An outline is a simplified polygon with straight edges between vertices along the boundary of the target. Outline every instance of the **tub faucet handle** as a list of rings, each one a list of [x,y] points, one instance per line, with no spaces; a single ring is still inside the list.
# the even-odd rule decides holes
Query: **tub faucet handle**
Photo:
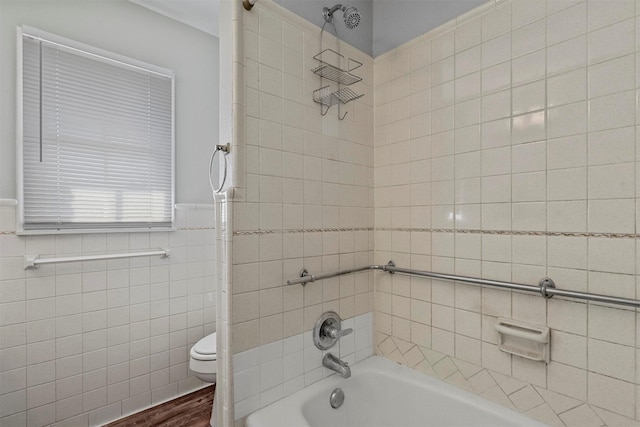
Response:
[[[326,334],[332,338],[338,339],[353,332],[352,328],[343,329],[339,329],[336,327],[332,325],[331,325],[327,327]]]

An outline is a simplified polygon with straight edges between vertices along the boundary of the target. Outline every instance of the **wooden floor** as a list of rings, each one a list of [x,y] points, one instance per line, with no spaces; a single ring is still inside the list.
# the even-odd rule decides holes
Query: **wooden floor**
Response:
[[[215,389],[215,384],[205,388],[157,406],[132,415],[109,424],[105,425],[105,427],[190,427],[209,427],[212,405]]]

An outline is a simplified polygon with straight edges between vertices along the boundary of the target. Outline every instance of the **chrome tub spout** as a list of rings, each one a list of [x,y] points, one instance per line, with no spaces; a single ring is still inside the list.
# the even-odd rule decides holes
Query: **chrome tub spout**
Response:
[[[323,366],[327,368],[332,370],[337,373],[343,378],[348,378],[351,376],[351,372],[350,368],[347,363],[341,360],[332,354],[327,352],[323,359]]]

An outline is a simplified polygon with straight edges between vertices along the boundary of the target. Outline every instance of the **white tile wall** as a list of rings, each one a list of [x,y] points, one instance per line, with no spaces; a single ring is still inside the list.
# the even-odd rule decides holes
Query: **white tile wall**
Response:
[[[393,258],[398,265],[473,276],[534,284],[542,277],[551,276],[560,288],[637,298],[638,174],[637,130],[638,122],[639,4],[631,0],[544,1],[512,0],[488,4],[375,59],[375,261],[382,264]],[[375,296],[377,352],[452,382],[553,425],[637,425],[640,415],[637,396],[638,384],[637,314],[632,310],[558,299],[546,301],[539,297],[416,278],[407,279],[377,275]],[[499,315],[547,325],[552,328],[551,364],[536,364],[499,352],[493,325]],[[423,131],[404,125],[413,120],[431,121],[430,129]],[[506,384],[521,381],[523,389],[512,390]],[[425,58],[412,67],[404,65],[413,58]],[[573,403],[550,404],[555,398]]]
[[[15,205],[3,200],[0,208],[0,426],[83,425],[99,425],[198,388],[202,385],[188,370],[189,349],[198,339],[215,330],[214,214],[211,205],[179,205],[176,212],[178,230],[174,232],[15,236]],[[23,255],[62,256],[137,251],[165,246],[172,251],[169,260],[156,257],[44,265],[35,270],[23,270]]]
[[[369,312],[372,305],[372,285],[367,274],[330,281],[302,288],[282,286],[286,280],[297,276],[302,266],[315,273],[371,263],[373,212],[373,130],[371,126],[373,70],[371,57],[343,43],[338,47],[334,36],[326,35],[323,48],[340,49],[342,54],[364,63],[357,71],[364,80],[351,88],[366,95],[342,109],[348,113],[344,121],[337,120],[337,108],[332,108],[324,118],[320,113],[320,105],[313,102],[311,93],[319,87],[319,78],[310,71],[318,64],[314,57],[320,50],[319,29],[272,2],[265,2],[243,16],[244,54],[242,58],[246,86],[245,111],[242,121],[245,137],[237,142],[246,147],[246,198],[234,201],[234,232],[232,321],[235,353],[281,340],[310,329],[323,310],[335,309],[344,319]]]
[[[318,349],[313,345],[312,330],[235,354],[233,358],[234,372],[234,385],[235,415],[236,419],[244,417],[254,411],[304,388],[330,375],[334,375],[334,372],[322,366],[322,359],[325,353],[332,353],[351,365],[373,355],[373,313],[362,315],[342,320],[342,329],[353,328],[355,332],[341,338],[334,348],[324,351]]]
[[[285,286],[286,280],[297,277],[304,266],[313,274],[369,264],[373,261],[373,66],[372,58],[344,43],[337,45],[335,37],[326,33],[322,46],[319,37],[320,29],[269,0],[257,4],[250,13],[242,13],[239,40],[243,40],[237,56],[241,90],[237,101],[241,111],[237,144],[245,150],[242,191],[237,193],[233,203],[233,241],[230,322],[232,329],[231,351],[234,357],[235,418],[239,419],[250,412],[323,377],[318,360],[311,364],[312,352],[293,346],[297,338],[311,330],[323,311],[334,310],[346,319],[370,313],[373,307],[373,283],[369,272],[301,286]],[[339,120],[335,106],[323,118],[320,105],[313,102],[312,92],[320,87],[320,79],[310,71],[319,64],[313,57],[325,48],[339,49],[341,54],[364,63],[356,72],[364,79],[350,88],[365,95],[341,109],[341,114],[348,112],[344,121]],[[235,358],[246,352],[268,350],[275,347],[279,350],[259,359],[268,366],[261,369],[257,361],[239,371]],[[299,368],[315,366],[307,372],[282,371],[283,360]]]

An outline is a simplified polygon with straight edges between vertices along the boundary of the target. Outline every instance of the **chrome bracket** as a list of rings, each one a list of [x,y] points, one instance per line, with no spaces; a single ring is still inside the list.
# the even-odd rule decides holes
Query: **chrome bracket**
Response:
[[[230,151],[230,144],[228,143],[226,144],[220,144],[215,146],[215,151],[221,151],[225,153],[229,153]]]
[[[24,263],[23,265],[25,270],[33,268],[38,268],[38,266],[35,261],[39,258],[39,255],[25,255],[24,258]]]
[[[299,277],[310,277],[311,279],[310,281],[302,283],[303,286],[310,282],[314,282],[315,281],[315,277],[314,276],[309,274],[307,269],[306,268],[302,268],[299,273]]]
[[[330,12],[329,8],[328,7],[324,7],[322,12],[323,16],[324,19],[326,23],[332,23],[333,17],[333,12]]]
[[[544,298],[549,299],[553,297],[553,295],[548,294],[547,291],[548,288],[553,288],[555,290],[556,286],[553,280],[547,277],[541,279],[538,285],[540,289],[540,293]]]
[[[396,267],[396,263],[392,260],[389,260],[385,267],[387,266],[392,267]],[[388,272],[390,274],[395,274],[395,272],[393,271],[389,271],[385,269],[384,271]]]

